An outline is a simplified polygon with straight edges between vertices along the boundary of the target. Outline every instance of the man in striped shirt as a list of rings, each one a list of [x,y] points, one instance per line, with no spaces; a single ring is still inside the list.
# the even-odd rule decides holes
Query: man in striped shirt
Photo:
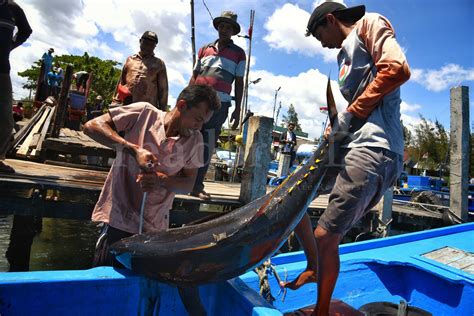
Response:
[[[13,0],[0,0],[0,127],[0,172],[13,173],[15,172],[13,168],[7,165],[2,161],[5,157],[10,141],[12,131],[14,126],[14,122],[12,112],[12,86],[10,76],[10,66],[9,59],[10,51],[19,46],[29,37],[32,32],[31,28],[23,11]],[[15,25],[18,30],[14,37]]]
[[[229,11],[224,11],[221,15],[213,20],[213,24],[218,32],[219,38],[214,42],[208,44],[200,48],[197,58],[192,77],[189,84],[206,84],[211,86],[216,90],[221,102],[221,107],[220,111],[215,112],[210,121],[203,126],[202,132],[205,146],[204,151],[204,159],[205,165],[199,169],[193,191],[191,195],[196,196],[202,199],[209,199],[210,195],[204,191],[204,187],[203,180],[208,169],[209,163],[222,127],[228,115],[228,110],[231,105],[232,99],[230,95],[234,81],[235,81],[235,109],[231,116],[232,129],[235,129],[239,125],[240,110],[243,91],[243,78],[245,71],[246,56],[244,50],[232,42],[231,37],[240,32],[240,26],[237,21],[237,15]]]

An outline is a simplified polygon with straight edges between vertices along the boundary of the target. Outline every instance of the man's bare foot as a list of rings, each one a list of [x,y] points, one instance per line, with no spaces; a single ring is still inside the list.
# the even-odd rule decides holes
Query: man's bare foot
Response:
[[[290,282],[286,282],[286,283],[282,281],[280,284],[280,286],[291,289],[292,290],[296,290],[302,286],[308,283],[317,283],[317,276],[315,271],[311,270],[306,270],[299,274],[297,278]]]
[[[198,192],[191,192],[190,195],[193,196],[197,197],[203,200],[207,200],[211,199],[211,195],[203,190],[204,191]]]

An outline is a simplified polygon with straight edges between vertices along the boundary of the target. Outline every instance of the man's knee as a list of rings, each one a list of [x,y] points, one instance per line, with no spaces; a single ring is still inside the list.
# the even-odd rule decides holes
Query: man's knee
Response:
[[[314,232],[314,236],[316,239],[317,244],[319,249],[322,248],[329,249],[338,247],[340,242],[342,239],[342,234],[338,233],[333,233],[318,225],[315,230]]]

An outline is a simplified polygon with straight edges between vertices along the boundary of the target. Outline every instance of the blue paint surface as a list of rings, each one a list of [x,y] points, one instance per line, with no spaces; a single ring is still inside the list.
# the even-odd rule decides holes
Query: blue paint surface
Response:
[[[474,253],[474,223],[375,240],[340,246],[341,260],[341,271],[333,297],[339,299],[356,308],[373,301],[386,301],[397,303],[402,299],[413,305],[431,312],[435,315],[472,315],[474,310],[474,275],[422,257],[422,254],[447,246]],[[147,279],[125,270],[116,270],[107,266],[88,270],[11,273],[0,273],[0,315],[7,315],[113,315],[142,315],[150,313],[157,315],[186,315],[175,287]],[[281,302],[281,296],[275,277],[269,276],[273,296],[277,299],[272,307],[258,295],[258,277],[252,270],[239,278],[225,282],[200,286],[200,291],[203,302],[209,315],[261,315],[276,316],[314,303],[316,298],[316,284],[306,285],[297,291],[288,291],[285,301]],[[272,260],[281,278],[286,273],[291,280],[307,266],[303,252],[275,256]]]

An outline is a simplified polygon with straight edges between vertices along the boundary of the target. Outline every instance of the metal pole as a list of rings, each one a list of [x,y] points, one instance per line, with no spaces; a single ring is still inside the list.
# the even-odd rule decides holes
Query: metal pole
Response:
[[[139,234],[142,234],[143,230],[144,214],[145,207],[147,196],[147,192],[144,192],[143,194],[141,206],[140,210],[139,227]],[[147,163],[146,169],[144,169],[148,172],[149,172],[153,169],[154,165],[153,161],[149,160]]]
[[[277,126],[279,114],[281,107],[281,100],[279,103],[279,106],[277,110],[275,121],[275,126]]]
[[[142,234],[143,230],[143,226],[144,212],[147,195],[147,192],[144,192],[143,195],[140,212],[139,229],[139,234]]]
[[[194,11],[194,0],[192,0],[190,1],[191,9],[191,35],[192,51],[192,55],[193,64],[192,66],[194,71],[194,66],[196,62],[196,55],[195,36],[195,30]]]
[[[275,90],[274,103],[273,111],[272,116],[272,117],[275,123],[275,116],[276,104],[278,91],[281,89],[281,85],[279,88]]]

